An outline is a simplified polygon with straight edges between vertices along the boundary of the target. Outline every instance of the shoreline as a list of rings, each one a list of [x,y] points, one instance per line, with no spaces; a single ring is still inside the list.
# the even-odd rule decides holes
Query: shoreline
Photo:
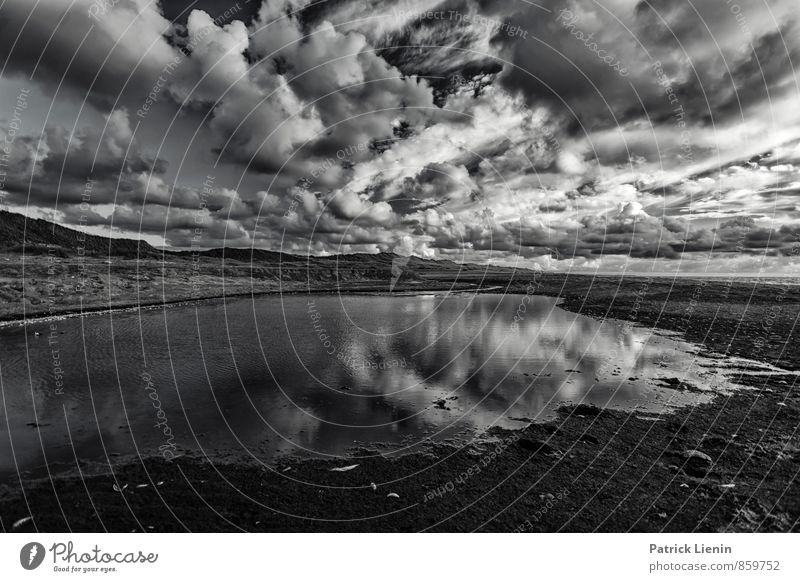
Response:
[[[113,531],[493,531],[798,531],[800,516],[800,399],[796,391],[797,374],[754,375],[735,367],[730,370],[733,381],[751,388],[713,397],[712,401],[656,415],[601,409],[579,403],[559,408],[559,419],[514,429],[489,429],[487,442],[432,443],[426,450],[386,459],[374,445],[362,450],[355,469],[342,473],[330,471],[348,461],[290,458],[265,466],[184,456],[170,463],[155,457],[114,461],[108,473],[56,478],[58,498],[49,481],[24,483],[34,520],[14,531],[96,530],[101,524]],[[698,310],[682,330],[684,305],[649,295],[635,304],[636,279],[621,291],[614,287],[566,296],[559,307],[603,320],[612,318],[672,333],[722,357],[738,356],[775,366],[774,353],[782,369],[797,371],[800,355],[791,350],[800,303],[794,299],[783,314],[786,326],[771,331],[791,330],[782,337],[767,338],[769,350],[748,355],[755,337],[745,329],[769,313],[771,289],[760,290],[760,299]],[[0,498],[0,516],[4,528],[27,515],[17,495],[7,490]],[[92,499],[99,498],[103,515],[70,514],[64,522],[59,505],[86,501],[88,489]],[[111,488],[131,483],[122,495]],[[737,296],[748,297],[749,290],[743,287]]]
[[[437,281],[429,281],[435,285],[426,288],[403,287],[389,291],[381,281],[362,288],[357,286],[340,288],[333,290],[320,288],[263,290],[247,292],[237,292],[197,297],[186,296],[169,299],[135,302],[127,301],[106,306],[72,307],[55,311],[35,311],[29,314],[15,312],[0,314],[0,329],[6,326],[20,326],[57,319],[152,309],[221,300],[280,295],[322,295],[343,294],[352,295],[365,294],[392,297],[413,296],[422,294],[447,292],[458,293],[487,293],[503,289],[506,294],[525,294],[525,290],[516,280],[504,285],[493,285],[489,287],[465,285],[455,290],[452,284],[444,284],[436,285]],[[546,289],[533,295],[559,298],[558,305],[570,311],[580,313],[581,306],[566,307],[569,300],[556,290]],[[631,282],[636,282],[644,276],[634,275],[629,277]],[[588,275],[580,274],[572,277],[589,277]],[[606,319],[601,316],[596,319]],[[605,275],[592,278],[606,277]]]
[[[404,296],[445,292],[463,293],[472,291],[476,292],[491,292],[498,288],[468,288],[456,289],[439,287],[414,290],[406,289],[396,292],[390,292],[385,289],[381,289],[377,287],[373,289],[338,289],[333,291],[321,289],[297,290],[266,290],[251,292],[231,293],[199,297],[189,297],[170,299],[162,301],[146,301],[138,303],[123,303],[100,307],[90,307],[83,310],[79,307],[50,312],[44,311],[38,311],[26,316],[18,313],[0,315],[0,329],[5,326],[22,326],[57,319],[133,311],[138,310],[146,310],[211,301],[278,295],[287,295],[296,296],[303,295],[362,294],[392,296]]]

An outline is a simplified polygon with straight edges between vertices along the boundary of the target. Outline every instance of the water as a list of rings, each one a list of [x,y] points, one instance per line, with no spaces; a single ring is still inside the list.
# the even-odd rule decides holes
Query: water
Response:
[[[657,379],[677,377],[707,391],[718,379],[692,346],[646,330],[584,317],[560,309],[553,298],[469,294],[438,296],[267,296],[53,320],[0,328],[0,378],[2,393],[0,428],[0,475],[74,469],[77,460],[101,463],[134,455],[189,452],[217,458],[231,454],[269,463],[282,454],[323,455],[354,454],[353,447],[378,444],[385,455],[406,452],[426,439],[469,438],[492,426],[521,427],[527,422],[550,418],[561,403],[581,401],[650,413],[663,411],[665,406],[702,400],[707,394],[661,388]],[[515,330],[510,323],[522,304],[525,311]]]

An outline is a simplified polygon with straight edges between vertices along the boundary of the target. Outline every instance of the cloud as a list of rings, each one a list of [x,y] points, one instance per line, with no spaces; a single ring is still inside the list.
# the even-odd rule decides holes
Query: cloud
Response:
[[[174,50],[164,37],[171,32],[171,25],[159,12],[157,3],[146,0],[119,0],[114,7],[96,19],[90,16],[91,0],[51,0],[33,3],[22,0],[10,0],[3,3],[0,21],[0,53],[6,63],[5,74],[31,76],[33,80],[54,91],[62,82],[81,98],[85,96],[96,102],[113,103],[123,87],[133,89],[142,86],[150,86],[163,66],[173,58]]]
[[[86,183],[90,178],[102,186],[94,190],[89,201],[93,204],[113,203],[119,194],[126,200],[126,192],[144,193],[134,185],[141,183],[140,176],[152,174],[159,175],[166,171],[166,160],[156,158],[142,149],[141,144],[134,139],[127,110],[119,109],[106,116],[107,124],[104,131],[87,126],[71,134],[61,127],[47,127],[41,136],[27,135],[18,136],[14,141],[11,156],[13,168],[6,186],[13,202],[20,204],[40,204],[52,207],[56,204],[82,203]],[[0,134],[5,140],[5,132],[0,128]]]
[[[777,269],[787,265],[796,230],[800,189],[800,89],[792,64],[800,61],[795,5],[789,0],[771,2],[770,11],[721,2],[687,3],[680,0],[521,3],[508,0],[447,0],[442,2],[366,0],[253,2],[229,13],[210,2],[122,0],[96,18],[89,17],[89,0],[30,2],[7,0],[0,9],[0,54],[7,63],[0,95],[12,95],[12,84],[31,77],[37,93],[56,101],[52,109],[43,97],[30,114],[46,127],[18,134],[8,160],[7,203],[32,208],[57,208],[67,223],[89,222],[157,236],[173,246],[235,244],[313,253],[394,251],[424,256],[572,268],[622,268],[687,263],[692,270],[703,260],[732,261],[761,254]],[[160,90],[147,116],[137,115],[155,86]],[[89,210],[81,211],[88,176],[94,181]],[[218,177],[205,191],[200,181],[207,172]],[[198,239],[193,227],[199,217],[205,225]],[[0,111],[0,138],[8,126]],[[26,41],[13,44],[19,30]]]

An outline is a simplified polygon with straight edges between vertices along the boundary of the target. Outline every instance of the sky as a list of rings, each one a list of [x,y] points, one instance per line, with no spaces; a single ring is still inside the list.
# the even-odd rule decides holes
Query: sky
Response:
[[[800,275],[800,86],[794,64],[800,65],[800,6],[796,0],[461,0],[457,1],[383,0],[4,0],[0,10],[0,207],[88,231],[142,239],[171,248],[250,247],[313,255],[390,252],[429,258],[566,271]]]

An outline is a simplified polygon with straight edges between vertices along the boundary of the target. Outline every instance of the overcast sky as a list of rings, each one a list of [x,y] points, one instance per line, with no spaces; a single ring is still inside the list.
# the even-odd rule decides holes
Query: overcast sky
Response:
[[[0,6],[0,140],[8,157],[0,166],[3,207],[96,232],[116,233],[174,247],[252,246],[302,254],[387,251],[436,258],[560,269],[799,273],[800,87],[794,65],[800,65],[800,6],[796,0],[578,0],[574,1],[474,0],[441,2],[410,0],[238,0],[5,0]]]

